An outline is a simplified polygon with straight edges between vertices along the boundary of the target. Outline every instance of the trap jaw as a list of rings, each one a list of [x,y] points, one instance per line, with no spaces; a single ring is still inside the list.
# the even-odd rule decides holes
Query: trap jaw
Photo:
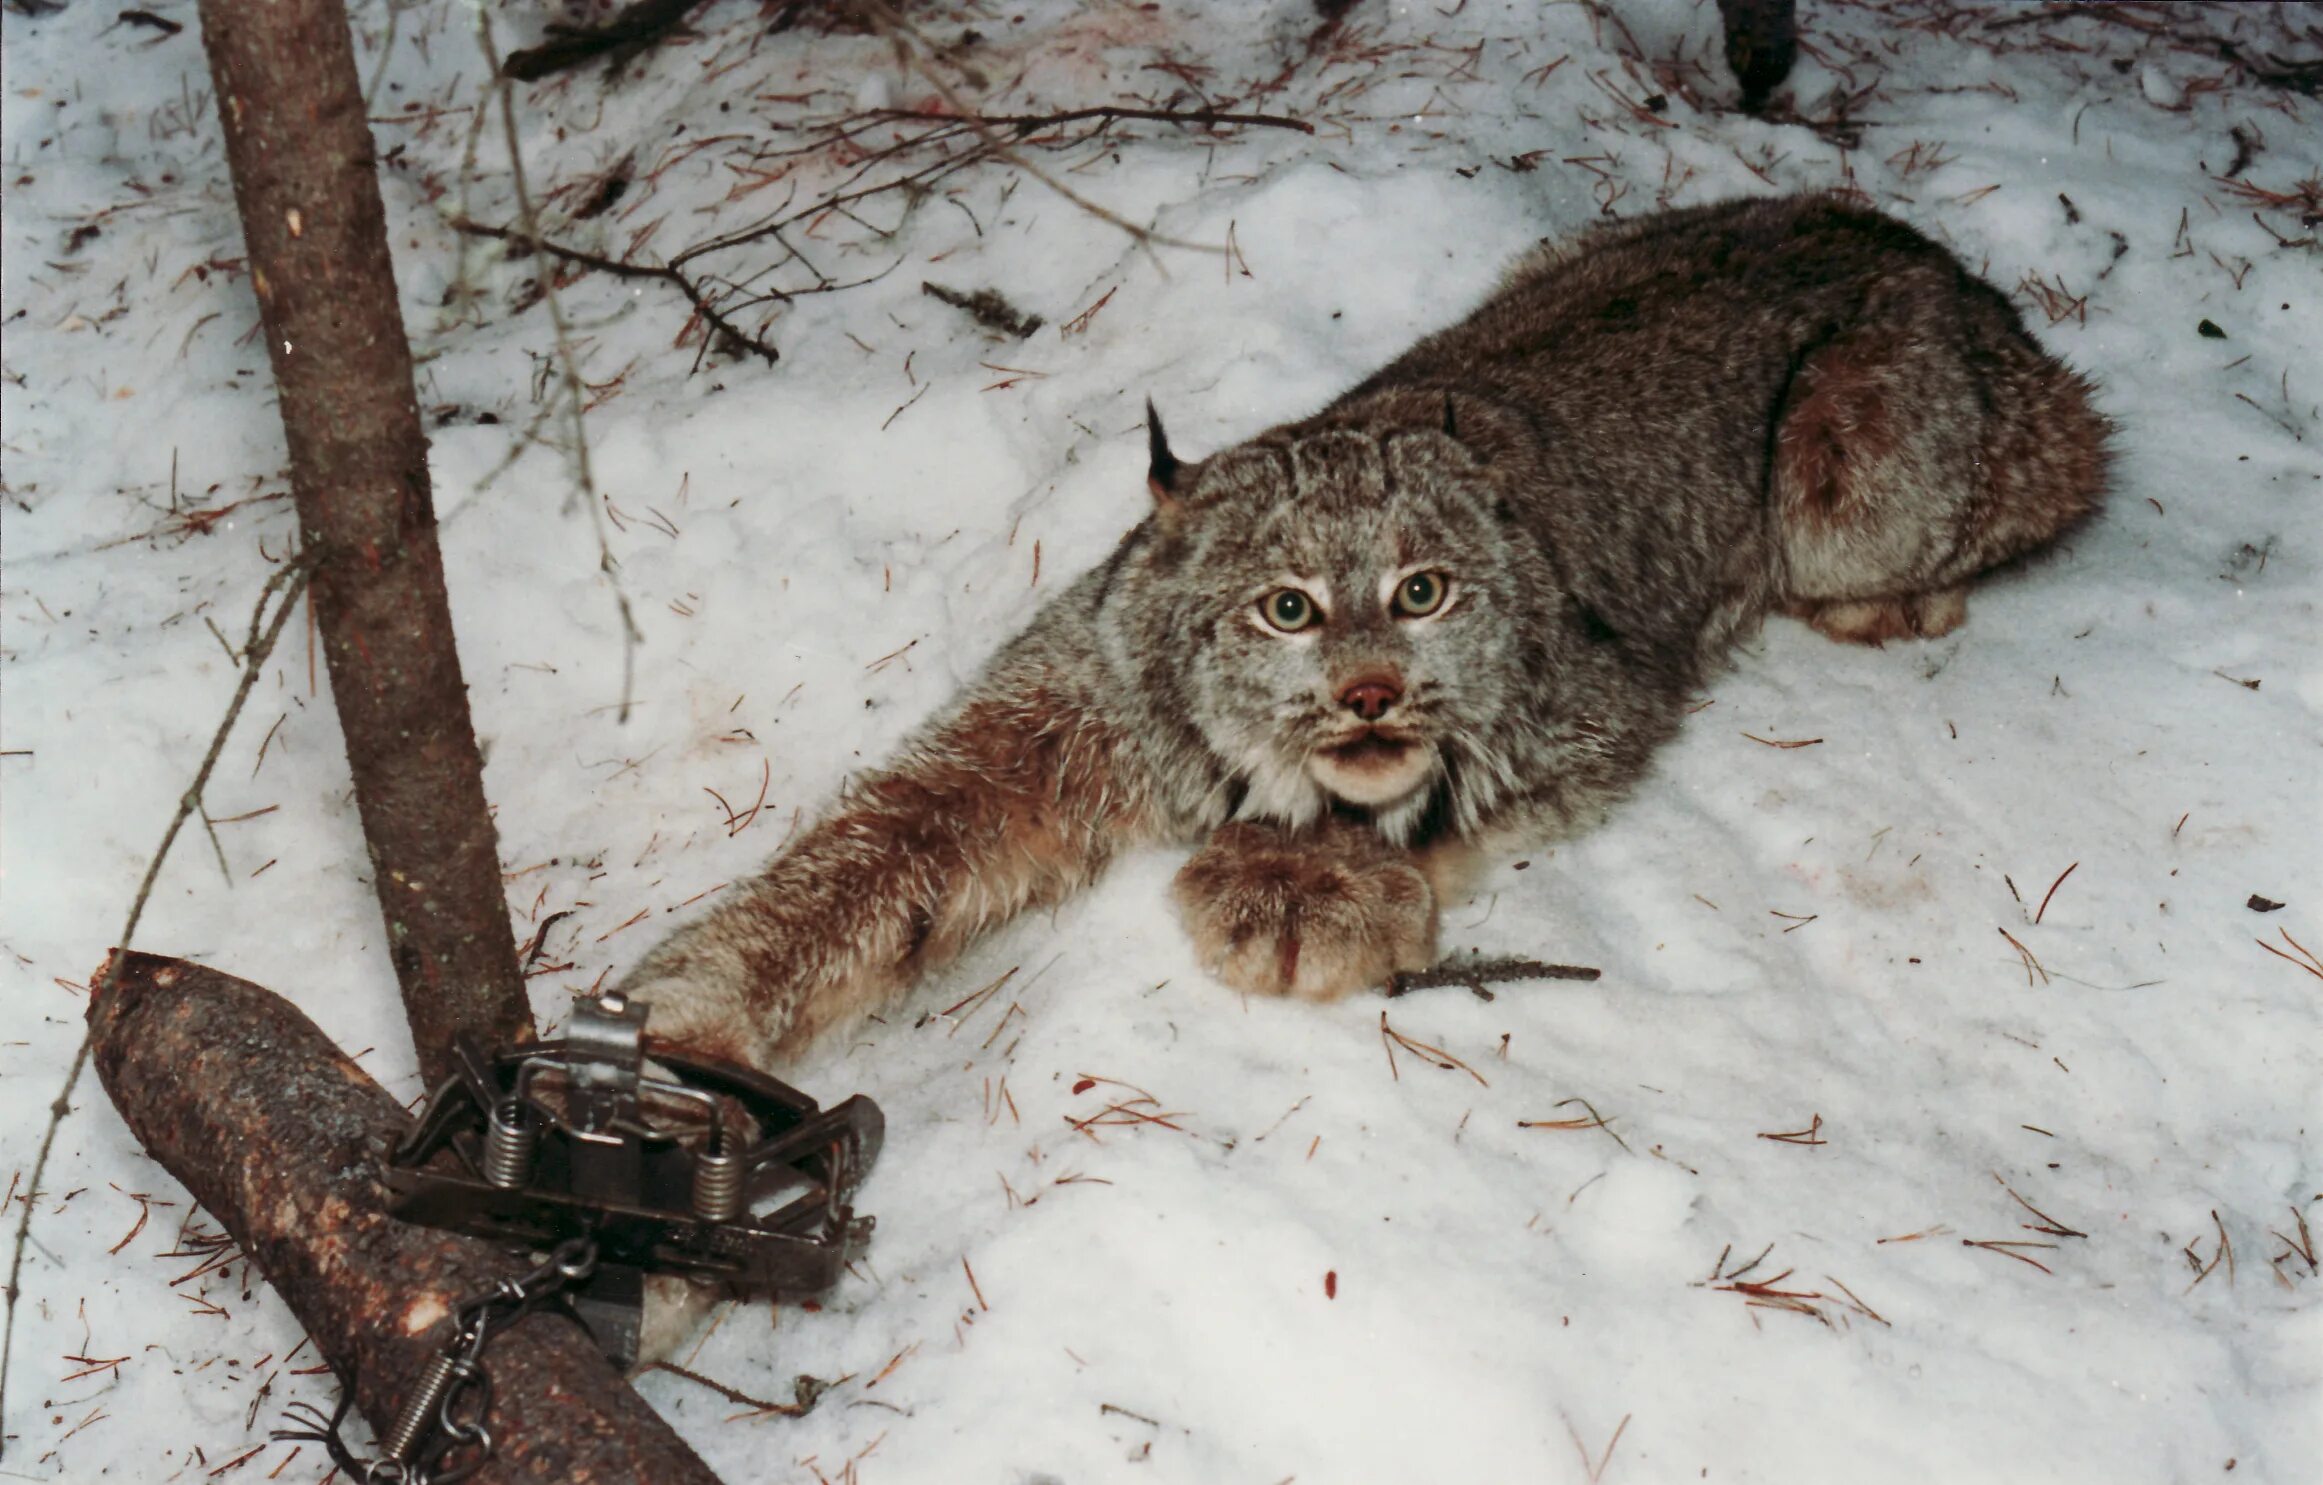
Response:
[[[848,1203],[883,1142],[884,1118],[870,1099],[855,1094],[827,1110],[793,1087],[741,1066],[657,1051],[649,1067],[642,1044],[647,1007],[608,994],[576,997],[567,1035],[562,1041],[521,1044],[488,1058],[466,1035],[455,1040],[453,1075],[435,1090],[419,1123],[394,1153],[387,1173],[397,1217],[539,1251],[579,1237],[597,1245],[597,1267],[571,1294],[574,1308],[610,1358],[625,1368],[636,1360],[646,1274],[671,1274],[760,1296],[825,1290],[867,1243],[874,1221],[855,1215]]]

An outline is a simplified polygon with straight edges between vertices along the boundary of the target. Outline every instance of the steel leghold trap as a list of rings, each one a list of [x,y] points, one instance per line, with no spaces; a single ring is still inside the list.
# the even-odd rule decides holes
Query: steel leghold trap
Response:
[[[434,1091],[419,1123],[394,1154],[388,1173],[399,1218],[540,1251],[580,1237],[596,1244],[594,1274],[572,1292],[573,1306],[611,1358],[624,1367],[635,1360],[646,1274],[673,1274],[755,1295],[810,1293],[827,1288],[868,1240],[873,1223],[847,1204],[882,1144],[884,1121],[875,1103],[857,1094],[826,1110],[800,1091],[744,1067],[643,1048],[646,1007],[611,994],[578,997],[563,1041],[521,1044],[490,1057],[464,1036],[455,1047],[455,1072]]]

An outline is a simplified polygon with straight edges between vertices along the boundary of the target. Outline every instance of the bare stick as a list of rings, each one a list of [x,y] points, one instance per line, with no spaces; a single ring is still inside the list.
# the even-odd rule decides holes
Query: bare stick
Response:
[[[1485,984],[1541,980],[1594,981],[1603,975],[1599,968],[1545,963],[1532,959],[1503,957],[1442,964],[1424,971],[1400,972],[1391,978],[1386,994],[1391,998],[1418,990],[1461,985],[1481,993]]]
[[[587,505],[599,551],[600,571],[613,591],[623,634],[622,683],[616,720],[625,724],[632,709],[636,650],[642,638],[606,532],[604,510],[594,481],[585,426],[587,399],[552,274],[542,274],[539,280],[550,316],[558,352],[563,395],[570,416],[574,472],[581,500]],[[502,72],[491,30],[489,10],[477,9],[477,40],[496,83],[511,180],[526,238],[539,241],[537,214],[526,182],[515,118],[512,83]]]
[[[125,949],[131,944],[155,884],[182,827],[202,808],[203,793],[244,705],[313,572],[319,553],[311,548],[274,573],[262,588],[242,654],[243,674],[190,785],[185,789],[139,884],[117,941]],[[91,1054],[93,1032],[85,1031],[76,1049],[59,1095],[51,1104],[14,1234],[6,1289],[7,1315],[0,1323],[0,1422],[5,1419],[5,1399],[23,1260],[43,1178],[61,1124],[71,1111],[69,1100]],[[124,959],[118,954],[110,961],[102,984],[91,986],[92,1000],[115,989]],[[279,593],[280,601],[271,622],[260,628],[268,600]],[[7,1432],[0,1426],[0,1455],[5,1453]]]
[[[1024,132],[1088,120],[1135,120],[1218,127],[1274,127],[1314,134],[1312,123],[1280,115],[1227,112],[1208,109],[1156,109],[1102,105],[1037,115],[952,114],[918,110],[885,109],[876,111],[875,117],[954,123],[963,121],[994,127],[1010,127]]]
[[[953,112],[975,129],[989,152],[1037,180],[1084,211],[1124,232],[1150,256],[1155,244],[1220,255],[1229,252],[1224,244],[1204,244],[1161,234],[1133,222],[1079,194],[1024,157],[981,122],[981,118],[924,58],[931,49],[915,27],[880,0],[856,0],[857,9],[875,29],[891,41],[899,62],[926,82]]]

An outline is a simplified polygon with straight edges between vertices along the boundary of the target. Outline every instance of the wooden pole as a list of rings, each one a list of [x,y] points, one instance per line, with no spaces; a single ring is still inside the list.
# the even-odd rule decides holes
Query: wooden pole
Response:
[[[321,555],[311,591],[389,947],[422,1069],[432,1084],[446,1071],[453,1032],[467,1029],[492,1046],[532,1034],[445,590],[422,433],[369,134],[345,11],[339,0],[200,1],[199,12],[289,451],[294,495],[304,541]]]

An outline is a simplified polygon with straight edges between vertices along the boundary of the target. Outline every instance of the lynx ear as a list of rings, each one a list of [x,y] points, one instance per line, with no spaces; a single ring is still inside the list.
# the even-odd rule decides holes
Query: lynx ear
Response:
[[[1168,447],[1164,427],[1152,400],[1148,396],[1145,406],[1149,445],[1149,489],[1158,507],[1165,511],[1175,511],[1180,503],[1176,488],[1181,466]]]

